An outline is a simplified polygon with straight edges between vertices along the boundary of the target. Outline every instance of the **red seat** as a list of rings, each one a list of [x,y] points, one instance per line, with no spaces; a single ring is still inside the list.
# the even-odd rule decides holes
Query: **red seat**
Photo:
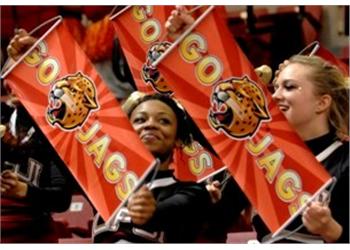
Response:
[[[70,238],[74,238],[78,244],[79,240],[91,241],[91,230],[93,218],[94,214],[93,209],[89,202],[84,196],[79,194],[80,195],[73,195],[71,204],[69,210],[63,213],[56,213],[52,215],[57,225],[57,229],[60,233],[60,237],[64,239],[61,240],[65,241]]]
[[[243,244],[248,243],[248,241],[252,240],[256,240],[256,232],[254,231],[249,231],[245,232],[240,232],[228,233],[227,235],[227,239],[226,243],[235,243],[235,244],[239,243]]]

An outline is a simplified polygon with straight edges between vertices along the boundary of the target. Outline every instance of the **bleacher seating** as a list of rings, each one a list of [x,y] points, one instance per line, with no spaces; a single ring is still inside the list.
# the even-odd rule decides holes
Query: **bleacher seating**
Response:
[[[56,227],[60,235],[59,243],[91,243],[91,232],[92,222],[94,214],[93,209],[89,202],[83,195],[79,194],[73,195],[71,204],[69,210],[63,213],[56,213],[52,215],[56,223]]]

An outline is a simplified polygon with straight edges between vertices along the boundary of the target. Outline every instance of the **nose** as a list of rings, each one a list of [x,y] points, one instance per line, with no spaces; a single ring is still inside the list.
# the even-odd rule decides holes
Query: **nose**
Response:
[[[282,97],[282,92],[281,88],[278,87],[278,89],[277,87],[272,95],[273,100],[277,101],[275,100],[280,100]]]
[[[144,129],[153,129],[158,128],[158,123],[155,118],[149,117],[151,118],[148,118],[144,124]]]

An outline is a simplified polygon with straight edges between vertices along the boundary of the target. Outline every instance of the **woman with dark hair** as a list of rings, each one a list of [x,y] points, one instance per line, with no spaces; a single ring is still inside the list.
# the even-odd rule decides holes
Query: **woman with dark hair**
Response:
[[[1,140],[1,166],[0,187],[1,193],[0,198],[0,219],[1,225],[0,242],[7,243],[57,243],[60,236],[55,227],[55,223],[52,218],[51,213],[63,212],[69,208],[71,201],[73,188],[75,184],[74,180],[67,168],[47,139],[30,115],[11,90],[6,84],[5,87],[9,92],[7,98],[6,103],[2,103],[2,107],[7,106],[8,110],[13,110],[9,117],[2,117],[6,130]],[[34,43],[34,39],[25,35],[24,30],[20,30],[11,41],[8,47],[9,56],[13,61],[17,60],[25,49]]]
[[[67,168],[23,106],[18,103],[10,118],[5,134],[1,139],[1,175],[0,180],[1,196],[1,217],[0,215],[1,227],[0,242],[5,243],[58,243],[59,234],[55,228],[55,224],[51,216],[52,212],[62,212],[68,209],[71,201],[73,180]]]
[[[142,243],[151,242],[181,243],[188,242],[194,242],[211,204],[211,198],[204,184],[198,184],[194,182],[182,182],[176,179],[169,167],[172,160],[174,148],[191,142],[191,135],[185,113],[178,103],[170,97],[158,94],[138,96],[131,104],[128,100],[124,107],[134,128],[139,135],[141,140],[154,156],[160,160],[160,165],[157,173],[152,173],[146,179],[145,184],[129,198],[126,207],[121,209],[116,216],[116,223],[109,228],[95,221],[94,230],[94,242],[115,242],[119,243],[136,242]],[[154,174],[155,178],[151,180]]]

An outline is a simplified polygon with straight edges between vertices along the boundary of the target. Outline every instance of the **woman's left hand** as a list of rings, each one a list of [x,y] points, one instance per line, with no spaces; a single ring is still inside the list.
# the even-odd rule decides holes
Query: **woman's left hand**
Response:
[[[316,234],[321,236],[326,242],[334,242],[340,237],[342,232],[342,228],[340,224],[335,221],[331,214],[331,211],[327,204],[319,202],[311,202],[305,210],[302,215],[302,220],[304,225],[310,233]]]
[[[220,184],[221,185],[219,181],[215,180],[215,181],[206,185],[206,188],[210,195],[212,203],[214,204],[218,202],[222,197],[222,192],[220,188]]]
[[[133,223],[137,225],[143,225],[149,221],[149,220],[153,215],[156,209],[156,202],[152,193],[147,186],[143,186],[134,194],[129,199],[127,207],[129,212],[129,216],[130,216]]]

